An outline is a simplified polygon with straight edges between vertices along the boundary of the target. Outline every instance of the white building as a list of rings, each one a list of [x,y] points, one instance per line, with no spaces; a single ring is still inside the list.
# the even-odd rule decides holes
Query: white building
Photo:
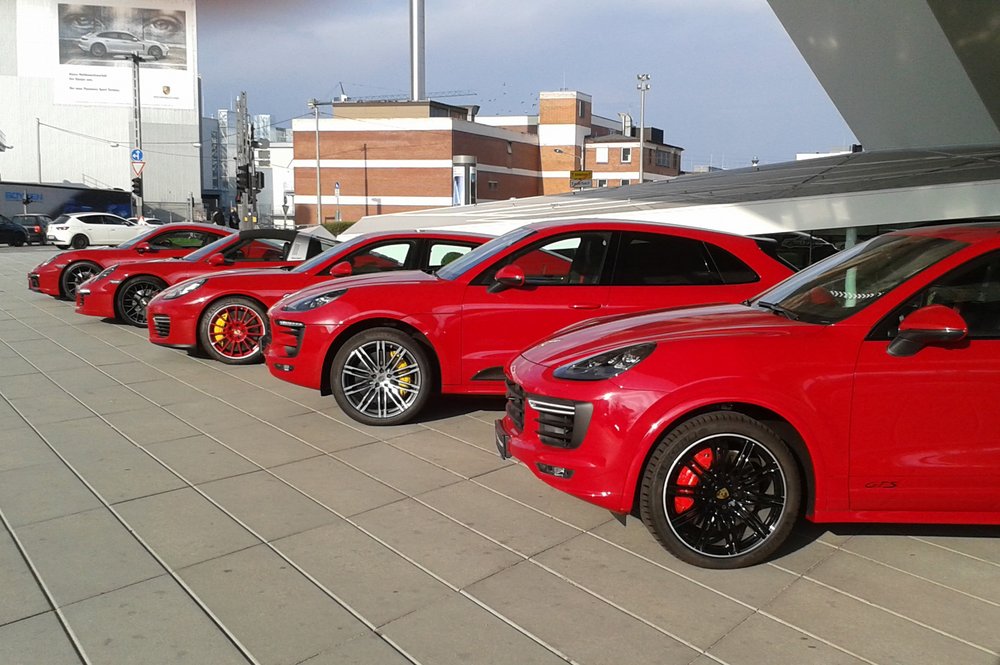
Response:
[[[117,35],[105,35],[103,44],[80,38],[89,33],[130,33],[140,40],[138,48],[163,57],[149,58],[139,65],[142,159],[146,214],[186,216],[193,199],[200,200],[197,41],[195,0],[144,0],[140,8],[126,0],[101,0],[99,5],[66,4],[49,0],[3,0],[0,4],[0,25],[4,26],[4,37],[0,42],[0,123],[11,149],[0,152],[0,175],[6,181],[80,184],[93,187],[131,189],[133,151],[139,139],[134,120],[133,62],[129,56],[116,54]]]

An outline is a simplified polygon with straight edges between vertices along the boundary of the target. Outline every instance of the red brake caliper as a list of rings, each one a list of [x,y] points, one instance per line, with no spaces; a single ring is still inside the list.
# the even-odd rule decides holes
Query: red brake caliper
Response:
[[[678,475],[677,484],[680,487],[695,487],[699,482],[699,476],[688,466],[683,467]],[[709,448],[705,448],[694,455],[694,460],[703,468],[709,468],[713,461],[713,451]],[[674,500],[674,509],[677,514],[683,513],[691,508],[694,504],[694,499],[686,496],[677,496]]]

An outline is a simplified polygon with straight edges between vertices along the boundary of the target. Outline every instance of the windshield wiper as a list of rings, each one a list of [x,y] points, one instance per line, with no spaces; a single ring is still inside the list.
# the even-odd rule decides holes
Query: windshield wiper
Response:
[[[799,315],[793,311],[775,303],[761,301],[757,301],[757,305],[765,309],[767,309],[777,314],[785,317],[791,320],[799,320]]]

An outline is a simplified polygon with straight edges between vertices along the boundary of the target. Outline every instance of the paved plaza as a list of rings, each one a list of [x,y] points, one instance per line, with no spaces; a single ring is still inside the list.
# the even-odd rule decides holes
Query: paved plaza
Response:
[[[0,248],[0,665],[124,664],[513,664],[800,665],[804,664],[999,665],[1000,651],[1000,527],[817,526],[801,523],[790,546],[770,563],[745,570],[718,572],[689,567],[666,554],[637,519],[623,526],[606,512],[551,489],[514,461],[501,461],[494,448],[493,421],[501,413],[502,399],[443,399],[417,424],[383,428],[364,427],[343,415],[332,398],[273,379],[263,366],[233,367],[150,344],[142,330],[74,314],[72,304],[27,290],[26,272],[56,250],[48,247]]]

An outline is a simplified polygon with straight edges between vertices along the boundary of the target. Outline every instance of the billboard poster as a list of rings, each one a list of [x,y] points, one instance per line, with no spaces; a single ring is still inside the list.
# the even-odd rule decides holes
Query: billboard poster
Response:
[[[166,8],[58,3],[57,8],[58,62],[55,74],[55,102],[65,104],[131,105],[133,93],[133,54],[139,55],[140,88],[141,102],[144,107],[191,109],[196,105],[192,55],[189,49],[193,40],[192,13],[176,6],[176,1]]]

